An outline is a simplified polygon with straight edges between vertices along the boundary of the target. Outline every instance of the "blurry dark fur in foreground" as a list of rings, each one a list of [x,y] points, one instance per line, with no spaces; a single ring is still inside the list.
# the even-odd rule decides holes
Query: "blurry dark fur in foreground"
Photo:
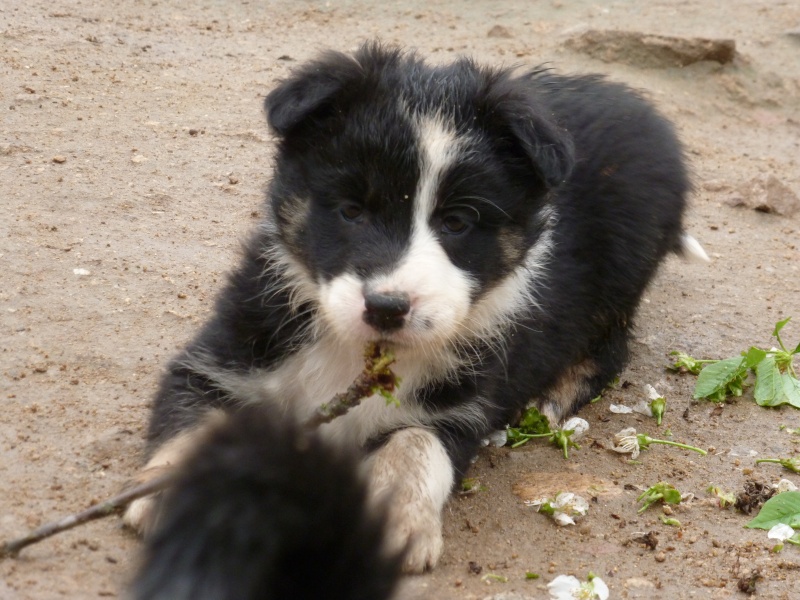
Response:
[[[148,538],[141,566],[133,586],[133,599],[146,600],[349,599],[389,599],[398,579],[400,557],[387,557],[383,549],[383,524],[381,515],[366,508],[366,489],[359,476],[356,460],[323,446],[318,437],[302,434],[259,407],[242,410],[214,431],[185,466],[162,506],[155,532]]]

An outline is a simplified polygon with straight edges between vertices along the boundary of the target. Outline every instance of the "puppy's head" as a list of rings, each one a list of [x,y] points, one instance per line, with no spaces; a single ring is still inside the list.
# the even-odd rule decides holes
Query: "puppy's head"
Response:
[[[412,55],[369,44],[352,56],[331,52],[295,72],[266,98],[268,122],[280,140],[270,195],[283,252],[306,289],[313,288],[323,322],[342,339],[360,343],[379,340],[398,346],[421,350],[477,335],[482,336],[530,299],[530,278],[546,248],[548,215],[547,192],[567,177],[573,162],[570,139],[537,103],[525,78],[515,79],[509,72],[484,69],[465,59],[442,67],[430,67]]]

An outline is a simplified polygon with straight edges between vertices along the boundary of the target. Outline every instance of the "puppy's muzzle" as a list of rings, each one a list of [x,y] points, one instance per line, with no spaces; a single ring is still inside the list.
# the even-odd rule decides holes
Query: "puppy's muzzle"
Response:
[[[366,293],[364,297],[365,303],[365,309],[363,315],[363,320],[372,327],[380,331],[391,331],[403,327],[405,320],[411,309],[411,302],[408,294],[401,292],[391,292],[387,293]]]

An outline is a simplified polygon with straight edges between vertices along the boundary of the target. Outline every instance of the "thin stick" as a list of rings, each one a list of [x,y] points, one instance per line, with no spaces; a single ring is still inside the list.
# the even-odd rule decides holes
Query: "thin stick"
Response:
[[[390,401],[393,400],[392,394],[397,386],[398,382],[396,377],[389,367],[396,360],[390,352],[381,350],[377,345],[373,344],[367,347],[365,354],[365,368],[357,377],[344,393],[337,394],[327,403],[322,404],[305,424],[306,429],[313,430],[324,424],[332,421],[360,404],[362,400],[378,393],[387,397]]]
[[[330,402],[322,404],[304,426],[310,431],[337,418],[360,404],[363,399],[378,393],[390,399],[399,381],[390,368],[395,359],[391,353],[383,350],[376,344],[372,344],[365,350],[365,368],[344,393],[337,394]],[[106,501],[92,506],[81,512],[44,525],[25,536],[0,545],[0,560],[9,557],[15,557],[22,549],[59,533],[91,521],[106,517],[119,512],[135,500],[164,490],[171,484],[175,475],[173,470],[165,474],[133,487]]]
[[[120,494],[115,496],[104,502],[94,505],[83,511],[46,524],[38,528],[24,537],[4,543],[0,547],[0,559],[16,556],[23,548],[62,532],[88,522],[109,516],[122,510],[130,503],[139,498],[164,490],[174,478],[174,474],[170,472],[133,487]]]

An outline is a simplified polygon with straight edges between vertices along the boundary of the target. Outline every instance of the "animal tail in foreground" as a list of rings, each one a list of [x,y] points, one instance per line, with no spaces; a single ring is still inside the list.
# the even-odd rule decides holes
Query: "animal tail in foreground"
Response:
[[[186,462],[174,485],[166,494],[153,532],[146,541],[142,561],[131,589],[134,600],[207,600],[298,599],[382,600],[390,598],[398,582],[402,556],[389,556],[383,549],[383,514],[368,505],[366,485],[359,475],[357,459],[327,447],[316,434],[308,434],[261,408],[248,408],[239,411],[211,433],[206,443]]]

